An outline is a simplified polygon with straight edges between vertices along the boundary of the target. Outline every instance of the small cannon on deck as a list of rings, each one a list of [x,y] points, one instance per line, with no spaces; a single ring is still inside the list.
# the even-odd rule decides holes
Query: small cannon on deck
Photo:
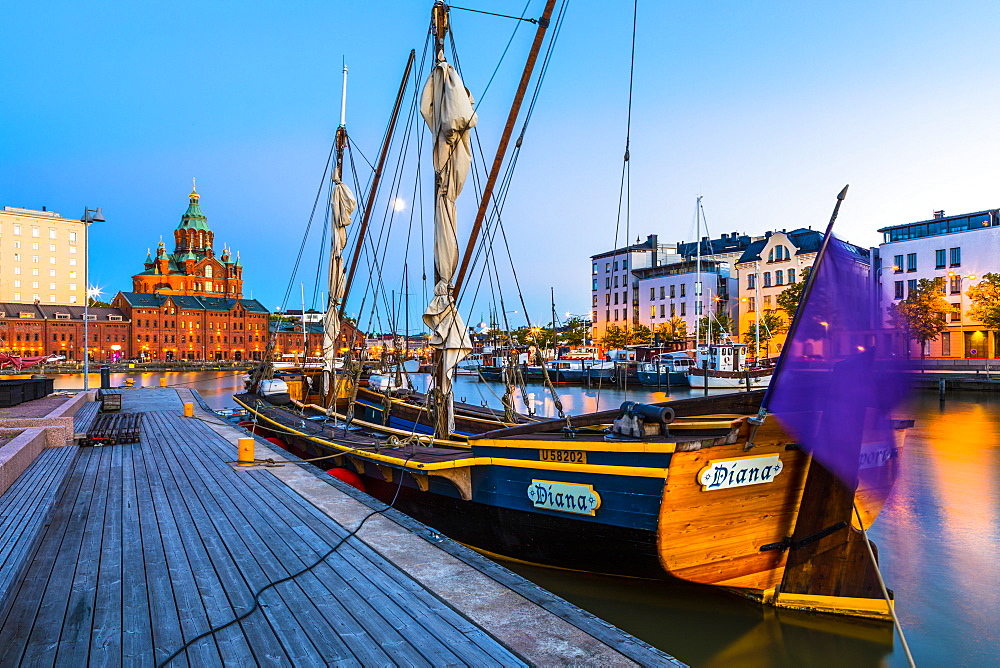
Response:
[[[611,432],[615,434],[637,438],[643,438],[653,436],[669,436],[668,425],[674,420],[674,412],[672,408],[629,401],[621,403],[619,415],[614,421]]]

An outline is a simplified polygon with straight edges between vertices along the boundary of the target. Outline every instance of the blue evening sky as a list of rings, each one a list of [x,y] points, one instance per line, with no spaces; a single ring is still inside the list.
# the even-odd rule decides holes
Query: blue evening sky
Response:
[[[0,205],[50,209],[77,218],[86,206],[102,206],[108,222],[92,228],[91,279],[109,294],[125,289],[161,235],[172,250],[172,232],[186,206],[192,176],[217,241],[242,253],[246,291],[272,309],[281,304],[339,118],[342,57],[350,68],[348,126],[357,148],[355,164],[374,159],[408,50],[423,51],[430,0],[311,1],[35,2],[13,0],[0,8],[5,33],[0,48]],[[1000,206],[997,159],[1000,140],[996,93],[1000,86],[1000,2],[964,2],[656,2],[640,0],[632,126],[630,240],[654,233],[663,241],[692,240],[695,196],[703,194],[711,234],[824,226],[839,188],[852,185],[837,231],[855,244],[877,245],[877,227],[927,219],[935,208],[957,213]],[[631,3],[572,0],[504,210],[506,233],[532,320],[548,322],[549,287],[553,287],[559,312],[589,313],[589,256],[625,243],[626,220],[616,227],[627,106]],[[487,95],[482,95],[515,21],[454,10],[453,23],[466,85],[480,101],[480,139],[490,158],[534,27],[523,23]],[[319,240],[313,236],[288,307],[297,308],[302,280],[310,304]],[[466,0],[458,5],[520,15],[525,0]],[[462,245],[476,205],[471,181],[459,205]],[[385,261],[386,281],[398,274],[398,255]],[[506,288],[506,309],[520,310],[514,287]],[[412,254],[408,273],[415,283],[424,269]],[[402,181],[401,194],[413,192],[412,170]],[[538,16],[544,1],[530,0],[527,15]],[[479,301],[469,319],[478,322],[487,306]],[[411,283],[412,298],[419,302],[422,288]],[[395,225],[405,233],[408,214]]]

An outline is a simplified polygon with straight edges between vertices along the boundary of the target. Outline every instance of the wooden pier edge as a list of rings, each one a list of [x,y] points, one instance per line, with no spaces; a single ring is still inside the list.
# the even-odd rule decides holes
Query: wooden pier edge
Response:
[[[603,645],[627,660],[642,665],[686,666],[675,658],[516,574],[499,564],[395,509],[327,474],[324,470],[285,451],[275,451],[274,445],[259,436],[255,436],[258,459],[273,456],[276,461],[284,460],[295,465],[291,471],[286,467],[265,469],[335,520],[347,526],[346,518],[334,514],[327,504],[318,503],[289,479],[296,474],[307,473],[314,484],[327,485],[360,504],[369,512],[374,510],[409,534],[436,548],[558,618],[585,636],[592,638],[596,646]],[[515,621],[501,622],[493,627],[484,623],[481,614],[464,606],[462,600],[433,586],[402,564],[396,563],[435,595],[472,622],[482,627],[500,642],[535,665],[545,665],[556,657],[536,654],[532,649],[541,649],[545,642],[532,643],[529,632]],[[367,534],[371,521],[356,536],[391,561],[395,562],[400,553],[387,551],[384,545],[375,544]],[[196,390],[178,390],[183,400],[184,394],[189,391],[201,412],[215,414]],[[536,631],[545,626],[532,620],[529,625]],[[222,424],[222,428],[240,429],[234,425]],[[593,660],[603,663],[597,656],[591,656]],[[213,424],[207,426],[220,433]],[[228,440],[233,440],[223,433],[219,434]],[[351,516],[364,517],[355,512]]]

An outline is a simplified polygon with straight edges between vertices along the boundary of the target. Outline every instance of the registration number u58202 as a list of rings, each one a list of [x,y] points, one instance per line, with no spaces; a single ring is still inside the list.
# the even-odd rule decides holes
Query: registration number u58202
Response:
[[[586,451],[564,450],[551,450],[543,449],[539,451],[539,461],[548,462],[586,464],[587,462]]]

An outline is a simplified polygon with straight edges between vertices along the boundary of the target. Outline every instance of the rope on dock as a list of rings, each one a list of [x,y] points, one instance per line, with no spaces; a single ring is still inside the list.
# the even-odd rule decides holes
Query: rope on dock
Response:
[[[866,547],[870,557],[880,586],[895,627],[898,634],[907,659],[910,667],[915,668],[915,663],[907,642],[901,625],[895,611],[886,586],[878,565],[877,559],[871,545],[856,502],[853,505],[855,514],[857,518]]]

